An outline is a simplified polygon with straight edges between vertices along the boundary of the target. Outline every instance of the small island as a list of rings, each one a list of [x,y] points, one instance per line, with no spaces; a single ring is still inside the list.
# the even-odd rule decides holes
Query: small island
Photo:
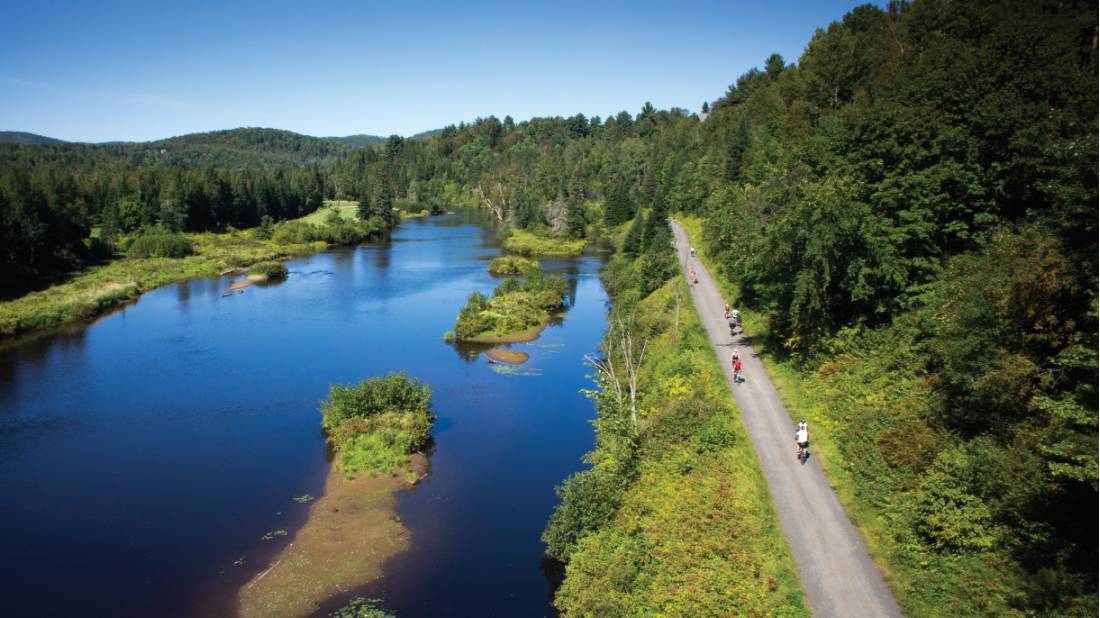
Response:
[[[253,284],[271,281],[272,282],[281,280],[286,278],[289,272],[286,266],[280,262],[274,261],[269,261],[256,264],[250,269],[247,277],[231,284],[227,289],[233,291],[245,288]]]
[[[290,543],[272,561],[271,565],[240,590],[238,610],[242,617],[291,617],[314,614],[327,599],[379,577],[385,560],[409,548],[410,534],[395,513],[396,492],[413,486],[427,474],[427,456],[423,454],[434,419],[430,411],[431,393],[429,387],[402,372],[375,377],[353,385],[332,385],[328,399],[322,402],[322,425],[337,456],[326,482],[324,495],[311,506],[308,520]]]
[[[471,293],[456,320],[454,331],[456,338],[461,341],[491,343],[509,343],[531,341],[537,338],[552,316],[563,308],[563,299],[567,290],[566,281],[561,277],[547,277],[537,262],[533,260],[513,261],[506,267],[495,259],[489,270],[504,272],[514,268],[520,271],[520,276],[509,276],[497,286],[491,298],[477,291]]]
[[[493,259],[488,267],[488,271],[491,275],[499,277],[518,277],[523,276],[525,272],[533,267],[538,267],[539,265],[537,260],[531,258],[518,256],[500,256]]]

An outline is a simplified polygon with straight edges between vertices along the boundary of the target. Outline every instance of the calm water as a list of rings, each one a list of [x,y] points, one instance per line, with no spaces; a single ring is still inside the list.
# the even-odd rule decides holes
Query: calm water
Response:
[[[350,382],[401,368],[432,384],[437,419],[431,476],[413,490],[399,494],[399,515],[412,532],[412,549],[387,565],[385,579],[356,593],[379,597],[400,616],[552,616],[539,534],[555,501],[553,486],[581,466],[580,456],[592,446],[592,406],[577,390],[590,386],[582,356],[594,350],[605,327],[606,297],[598,279],[599,256],[544,262],[545,267],[572,279],[572,308],[563,322],[548,328],[537,342],[514,346],[532,355],[518,373],[504,373],[471,350],[448,347],[441,340],[471,289],[492,290],[485,266],[500,250],[491,231],[470,214],[403,223],[390,240],[288,262],[288,281],[223,297],[228,280],[201,280],[159,289],[91,325],[0,352],[0,615],[223,615],[231,612],[234,592],[290,540],[309,510],[290,499],[303,493],[320,494],[329,465],[317,407],[332,382]],[[288,529],[291,537],[262,541],[265,532]]]

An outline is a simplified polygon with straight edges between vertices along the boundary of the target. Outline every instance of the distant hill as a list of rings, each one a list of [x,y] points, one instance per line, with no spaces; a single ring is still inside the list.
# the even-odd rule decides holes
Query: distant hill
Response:
[[[0,144],[0,164],[9,159],[28,158],[40,162],[58,162],[68,166],[92,166],[99,162],[113,161],[127,165],[176,165],[193,169],[205,167],[236,169],[246,168],[287,169],[328,168],[353,151],[354,147],[341,143],[281,130],[262,128],[239,128],[235,129],[183,135],[155,141],[134,143],[120,142],[96,144],[74,143],[55,140],[30,144],[36,151],[28,152],[27,145]]]
[[[386,138],[380,136],[364,134],[356,134],[342,137],[336,136],[330,136],[319,138],[327,141],[340,143],[355,147],[362,147],[367,146],[384,141]]]
[[[0,131],[0,143],[9,143],[23,145],[37,145],[60,144],[65,142],[61,140],[40,135],[27,132],[15,131]]]
[[[244,127],[234,129],[188,134],[147,142],[128,142],[116,141],[97,143],[68,142],[25,132],[0,132],[0,162],[28,157],[39,162],[57,162],[72,166],[92,165],[96,162],[114,161],[131,165],[176,165],[193,169],[205,167],[286,169],[329,168],[357,149],[372,146],[385,141],[385,137],[363,134],[345,136],[317,137],[271,128]],[[425,139],[441,133],[439,129],[416,134],[407,139]],[[36,152],[27,152],[27,146],[42,148]]]
[[[429,138],[437,135],[442,133],[442,129],[434,129],[432,130],[424,131],[413,135],[408,138],[412,140]]]

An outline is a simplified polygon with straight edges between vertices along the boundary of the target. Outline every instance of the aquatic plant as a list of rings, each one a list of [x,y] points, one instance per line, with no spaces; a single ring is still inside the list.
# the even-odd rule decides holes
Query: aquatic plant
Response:
[[[353,599],[346,605],[330,615],[333,618],[396,618],[394,615],[381,608],[381,600],[378,599],[358,597]]]

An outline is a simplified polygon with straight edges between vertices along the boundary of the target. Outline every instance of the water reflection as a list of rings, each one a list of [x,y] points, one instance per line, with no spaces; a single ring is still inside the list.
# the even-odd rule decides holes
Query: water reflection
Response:
[[[546,329],[538,342],[513,346],[530,354],[530,378],[510,379],[479,359],[487,344],[445,345],[442,340],[471,289],[489,293],[496,282],[485,272],[489,259],[501,253],[494,231],[477,214],[465,213],[404,223],[389,240],[289,261],[290,276],[283,282],[222,297],[229,279],[211,279],[162,288],[97,321],[0,349],[0,495],[18,497],[4,502],[0,516],[0,545],[11,568],[5,580],[5,614],[180,615],[192,610],[195,598],[204,598],[199,613],[229,614],[236,587],[263,569],[280,546],[260,539],[274,529],[296,530],[309,510],[290,499],[301,494],[319,495],[332,458],[319,431],[318,404],[333,383],[349,383],[393,370],[405,369],[432,385],[437,418],[431,476],[414,491],[399,495],[400,515],[413,534],[413,549],[387,567],[387,577],[372,590],[404,618],[433,615],[542,615],[548,612],[539,533],[554,503],[553,486],[577,469],[591,442],[591,406],[577,390],[589,385],[581,358],[596,347],[605,324],[606,298],[595,275],[601,262],[594,254],[546,264],[570,279],[568,317]]]

